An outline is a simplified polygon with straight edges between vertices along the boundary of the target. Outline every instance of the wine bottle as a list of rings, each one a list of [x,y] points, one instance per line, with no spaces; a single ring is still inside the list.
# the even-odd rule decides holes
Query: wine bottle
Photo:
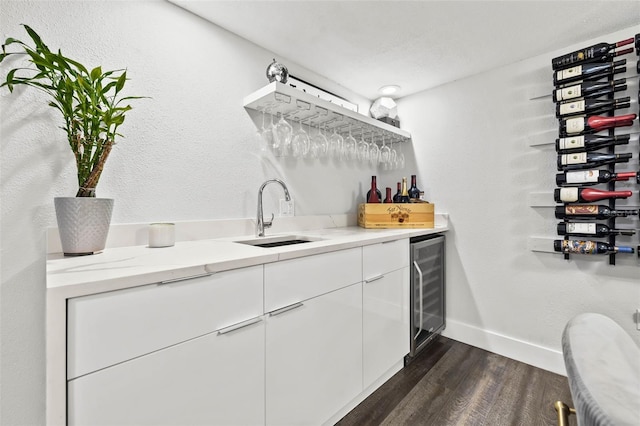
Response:
[[[559,186],[587,186],[614,181],[625,181],[635,177],[636,179],[640,179],[640,172],[625,172],[615,173],[605,170],[586,170],[582,171],[569,171],[562,173],[556,174],[556,184]]]
[[[622,199],[630,197],[632,195],[632,191],[610,191],[588,188],[569,187],[567,188],[556,188],[554,192],[554,198],[557,203],[574,203],[578,202],[581,203],[590,202],[608,199]]]
[[[594,98],[609,94],[626,89],[626,79],[622,78],[614,81],[598,82],[585,82],[561,88],[554,90],[552,97],[554,102],[564,101],[582,97],[589,98]]]
[[[633,153],[610,154],[606,154],[598,152],[577,152],[579,153],[563,154],[558,155],[557,165],[559,171],[583,169],[588,169],[598,167],[607,164],[627,162],[632,158]]]
[[[397,182],[397,192],[393,197],[393,203],[400,203],[402,193],[401,188],[401,183],[399,182]]]
[[[420,191],[417,187],[416,182],[416,175],[411,175],[411,186],[408,190],[408,194],[410,199],[412,200],[416,200],[420,199]]]
[[[371,188],[367,193],[366,197],[367,201],[365,202],[370,203],[380,203],[382,200],[381,192],[377,189],[377,180],[376,176],[372,176],[371,181]]]
[[[582,204],[584,205],[568,204],[570,205],[557,206],[555,210],[555,217],[558,219],[596,219],[600,220],[618,217],[624,217],[638,215],[640,214],[640,210],[613,210],[606,206],[594,204]]]
[[[556,139],[556,150],[560,153],[569,153],[583,151],[592,151],[603,148],[617,145],[628,144],[630,139],[630,135],[607,136],[590,134],[586,135],[574,136]]]
[[[634,253],[634,248],[626,246],[615,246],[608,243],[593,241],[571,240],[554,240],[554,251],[561,252],[567,254],[582,254],[593,255],[619,253]]]
[[[560,119],[560,127],[559,131],[561,136],[579,135],[583,134],[592,133],[616,127],[632,126],[637,114],[626,114],[626,115],[614,116],[610,117],[594,115],[586,117],[579,117],[563,119]]]
[[[410,202],[410,198],[408,192],[407,185],[407,181],[406,177],[403,177],[402,180],[401,194],[400,199],[400,203],[408,203]]]
[[[601,78],[627,71],[626,70],[626,58],[618,61],[603,63],[588,63],[568,68],[554,72],[553,81],[556,86],[582,80],[582,81],[597,80]]]
[[[630,38],[612,44],[606,43],[599,43],[552,59],[552,69],[556,70],[577,64],[605,61],[617,56],[633,52],[633,48],[629,48],[621,50],[615,50],[621,47],[634,43],[634,38]]]
[[[383,202],[386,203],[391,203],[393,202],[391,193],[391,189],[390,187],[386,187],[386,196]]]
[[[556,106],[556,117],[565,117],[577,115],[583,115],[587,114],[591,115],[612,112],[617,109],[628,108],[630,105],[630,96],[617,99],[609,100],[587,99],[583,99],[559,103]]]
[[[557,224],[557,231],[558,235],[571,235],[576,236],[599,237],[605,237],[611,235],[625,235],[630,236],[635,234],[635,230],[631,229],[614,229],[604,224],[593,222],[580,222],[576,223],[572,222],[562,222]]]

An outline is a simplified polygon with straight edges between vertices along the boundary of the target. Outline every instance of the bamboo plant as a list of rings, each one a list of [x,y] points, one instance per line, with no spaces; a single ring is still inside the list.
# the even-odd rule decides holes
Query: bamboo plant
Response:
[[[6,86],[12,93],[15,86],[21,85],[33,87],[50,95],[51,99],[48,105],[60,111],[65,122],[61,128],[66,132],[68,141],[76,161],[79,188],[76,197],[95,197],[95,190],[107,159],[115,142],[116,136],[122,136],[118,131],[119,126],[123,124],[126,112],[132,109],[125,101],[142,98],[131,96],[122,97],[121,92],[127,80],[126,70],[103,71],[99,65],[90,71],[82,64],[63,55],[60,50],[53,52],[43,42],[38,34],[27,25],[23,25],[35,47],[13,38],[7,38],[0,54],[0,64],[6,58],[13,55],[27,55],[28,61],[34,66],[14,68],[10,70],[0,88]],[[20,48],[16,51],[6,52],[9,45]]]

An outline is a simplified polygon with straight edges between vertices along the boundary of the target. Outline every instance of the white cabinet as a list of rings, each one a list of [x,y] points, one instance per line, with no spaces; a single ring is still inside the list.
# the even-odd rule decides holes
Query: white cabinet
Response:
[[[263,302],[263,266],[258,266],[216,274],[212,276],[159,285],[153,285],[72,299],[68,307],[68,425],[90,425],[221,424],[262,424],[264,420],[264,333]]]
[[[363,292],[363,364],[364,388],[368,387],[396,364],[409,352],[410,343],[409,310],[409,241],[406,239],[363,247],[363,271],[364,275]]]
[[[265,265],[265,305],[268,312],[266,329],[266,425],[315,425],[323,423],[358,395],[362,390],[362,250],[358,248]]]

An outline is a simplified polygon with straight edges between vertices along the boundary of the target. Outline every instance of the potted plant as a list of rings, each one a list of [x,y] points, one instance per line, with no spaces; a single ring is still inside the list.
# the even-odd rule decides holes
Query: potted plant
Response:
[[[32,66],[11,69],[0,87],[7,87],[12,93],[15,86],[28,86],[41,90],[50,96],[49,106],[57,109],[62,115],[65,124],[61,127],[67,134],[67,140],[75,158],[79,188],[75,197],[62,197],[54,199],[63,252],[67,255],[91,254],[104,249],[112,211],[113,199],[97,198],[95,191],[106,161],[115,142],[119,126],[125,121],[125,113],[132,108],[125,101],[142,98],[132,96],[122,97],[121,92],[127,80],[126,70],[103,71],[99,66],[90,70],[82,64],[63,55],[60,50],[52,51],[45,45],[38,34],[27,25],[23,25],[33,43],[34,47],[14,38],[7,38],[2,47],[0,62],[13,55],[26,55]],[[18,47],[15,51],[7,52],[7,46]]]

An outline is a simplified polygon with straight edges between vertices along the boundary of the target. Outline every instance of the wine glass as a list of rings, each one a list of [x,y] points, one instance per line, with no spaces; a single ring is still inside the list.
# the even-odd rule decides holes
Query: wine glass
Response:
[[[402,169],[405,167],[405,157],[403,152],[402,151],[402,142],[400,145],[400,150],[398,154],[397,167],[397,168]]]
[[[386,145],[384,135],[383,133],[382,138],[382,142],[383,146],[380,150],[380,160],[379,160],[382,164],[384,168],[388,168],[390,157],[390,150],[389,146]]]
[[[378,164],[380,155],[380,150],[377,144],[375,143],[374,139],[375,135],[372,131],[371,141],[369,144],[369,159],[370,165],[375,166]]]
[[[291,143],[291,151],[293,156],[297,158],[303,157],[307,155],[309,151],[310,147],[310,139],[307,133],[302,127],[302,117],[297,121],[299,121],[299,127],[294,133]]]
[[[281,147],[282,151],[286,153],[290,147],[293,130],[291,125],[286,121],[283,115],[279,112],[278,114],[280,118],[278,122],[273,126],[274,146],[276,148]]]
[[[396,150],[393,145],[393,140],[389,142],[391,142],[391,148],[389,162],[389,168],[392,169],[396,169],[398,166],[398,155]]]
[[[328,155],[329,149],[329,141],[326,136],[326,124],[325,122],[323,126],[324,130],[324,133],[318,138],[316,140],[318,144],[318,157],[325,157]],[[318,130],[320,134],[320,127]]]
[[[352,128],[352,124],[350,122],[349,127],[349,132],[348,136],[344,140],[343,149],[343,153],[342,157],[345,159],[352,160],[357,157],[357,140],[353,137],[351,132]]]
[[[362,162],[367,162],[369,157],[369,144],[365,141],[364,136],[364,129],[363,129],[360,140],[358,143],[357,148],[358,160]]]
[[[338,159],[341,157],[343,149],[343,143],[344,139],[341,135],[337,133],[337,126],[335,126],[333,130],[334,130],[332,134],[329,138],[329,143],[328,154],[333,157]]]
[[[266,110],[262,110],[262,124],[261,128],[257,129],[256,134],[256,139],[260,152],[265,152],[272,146],[273,142],[273,138],[271,128],[265,128],[265,118]]]

